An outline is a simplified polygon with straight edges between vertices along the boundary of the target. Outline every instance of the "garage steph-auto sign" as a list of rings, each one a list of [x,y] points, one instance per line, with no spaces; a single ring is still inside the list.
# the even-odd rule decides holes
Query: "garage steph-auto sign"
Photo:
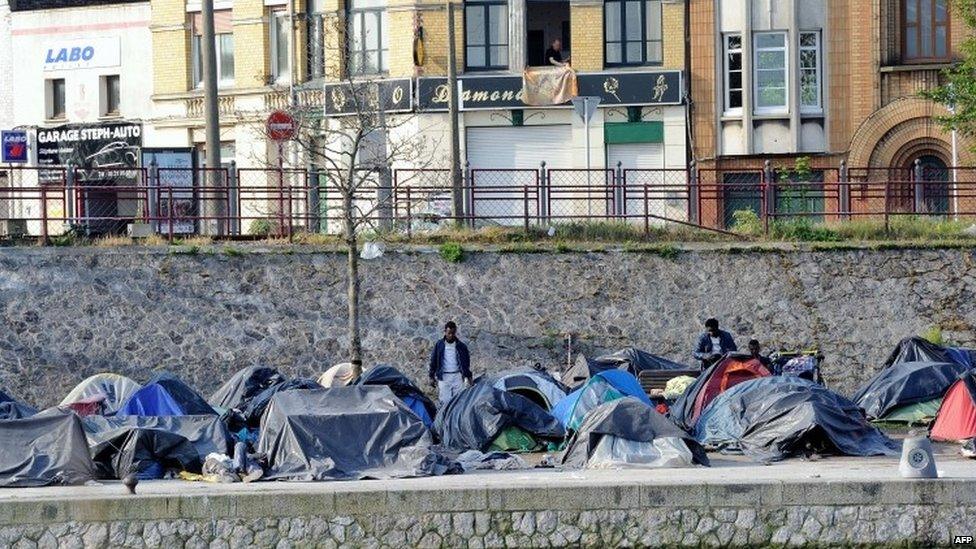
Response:
[[[26,131],[4,131],[0,132],[0,144],[2,144],[2,163],[26,163],[28,160],[28,136]]]

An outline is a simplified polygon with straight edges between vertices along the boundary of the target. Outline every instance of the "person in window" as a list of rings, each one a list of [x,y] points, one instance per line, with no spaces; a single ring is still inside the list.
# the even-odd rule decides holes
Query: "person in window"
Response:
[[[714,318],[709,318],[705,323],[706,332],[702,334],[699,338],[696,350],[693,354],[694,358],[701,361],[701,369],[705,370],[720,359],[724,355],[729,352],[737,351],[737,347],[732,336],[729,332],[720,329],[718,320]]]
[[[457,338],[457,326],[452,320],[444,325],[444,337],[435,344],[429,363],[429,376],[431,385],[438,388],[438,398],[441,408],[449,403],[454,396],[463,390],[465,382],[470,386],[472,379],[472,374],[470,368],[470,356],[467,346]]]
[[[562,45],[560,39],[553,40],[549,48],[545,53],[545,58],[547,63],[554,66],[564,67],[570,65],[570,60],[568,55],[564,60],[562,56]]]

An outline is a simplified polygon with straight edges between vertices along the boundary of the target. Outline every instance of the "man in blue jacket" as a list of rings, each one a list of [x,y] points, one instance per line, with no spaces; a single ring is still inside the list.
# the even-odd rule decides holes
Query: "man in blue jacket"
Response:
[[[696,350],[692,355],[700,361],[702,370],[704,370],[716,362],[727,353],[737,351],[737,347],[732,336],[729,332],[719,329],[719,324],[717,319],[713,318],[709,318],[705,323],[706,332],[699,337]]]
[[[429,363],[429,376],[431,385],[437,387],[439,404],[443,408],[451,399],[463,389],[465,380],[470,386],[473,377],[470,368],[470,356],[467,346],[457,338],[457,325],[452,321],[445,323],[444,332],[444,337],[435,344]]]

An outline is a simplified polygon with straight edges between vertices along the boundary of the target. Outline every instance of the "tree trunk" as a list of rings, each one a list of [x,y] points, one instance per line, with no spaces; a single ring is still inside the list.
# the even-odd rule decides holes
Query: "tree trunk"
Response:
[[[358,379],[362,372],[362,352],[359,325],[359,306],[360,284],[358,268],[358,244],[355,229],[352,189],[343,192],[344,231],[347,248],[347,301],[348,309],[347,328],[349,341],[350,361],[353,367],[353,379]]]

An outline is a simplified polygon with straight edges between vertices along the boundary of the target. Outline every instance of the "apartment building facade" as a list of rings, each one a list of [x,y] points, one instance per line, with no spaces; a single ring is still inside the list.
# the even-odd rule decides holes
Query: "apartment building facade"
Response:
[[[909,180],[916,177],[915,166],[920,165],[925,178],[946,182],[951,176],[950,165],[972,165],[974,160],[962,138],[953,147],[953,139],[934,119],[947,108],[921,98],[918,93],[941,83],[940,71],[957,59],[967,31],[960,17],[953,17],[950,0],[690,0],[690,65],[692,97],[692,156],[704,170],[714,170],[707,180],[726,186],[713,222],[729,224],[735,209],[760,209],[758,192],[731,184],[751,185],[761,181],[766,160],[785,178],[799,158],[809,158],[813,173],[804,177],[814,182],[835,181],[842,161],[853,170],[850,178]],[[837,209],[840,205],[821,196],[806,201],[813,210]],[[929,204],[948,211],[948,204]]]

